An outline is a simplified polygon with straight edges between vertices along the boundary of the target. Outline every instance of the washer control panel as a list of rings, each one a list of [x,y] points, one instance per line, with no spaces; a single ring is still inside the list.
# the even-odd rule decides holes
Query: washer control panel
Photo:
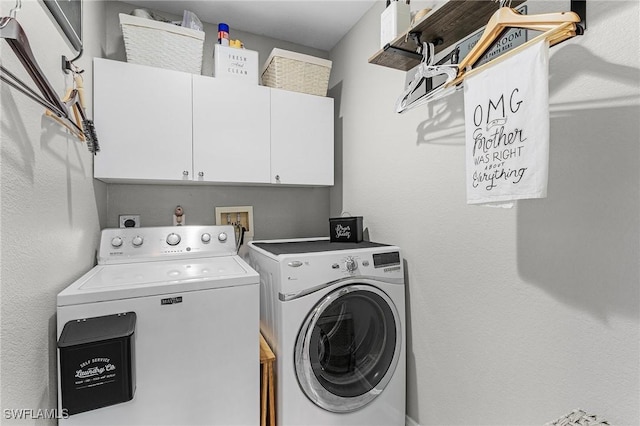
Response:
[[[188,258],[222,256],[236,254],[234,227],[230,226],[172,226],[170,227],[110,228],[102,230],[98,259],[98,264],[121,263],[154,260],[169,260],[173,258]]]

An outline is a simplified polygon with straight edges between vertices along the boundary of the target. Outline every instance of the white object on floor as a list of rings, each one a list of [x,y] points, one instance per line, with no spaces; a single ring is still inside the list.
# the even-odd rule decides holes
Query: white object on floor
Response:
[[[548,76],[548,41],[542,41],[484,71],[468,77],[464,83],[467,195],[467,204],[481,204],[490,203],[501,206],[519,199],[544,198],[547,192],[549,141]]]
[[[606,426],[610,423],[600,418],[596,415],[588,414],[582,410],[576,409],[564,416],[563,416],[552,422],[545,424],[545,426]]]

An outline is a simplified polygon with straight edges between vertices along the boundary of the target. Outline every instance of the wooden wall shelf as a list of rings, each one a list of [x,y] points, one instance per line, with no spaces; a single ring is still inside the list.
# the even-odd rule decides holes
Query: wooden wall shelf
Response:
[[[450,0],[439,8],[426,15],[410,29],[399,36],[390,43],[392,47],[415,52],[418,47],[412,37],[407,37],[407,33],[420,33],[420,41],[425,42],[433,42],[438,39],[443,41],[435,47],[436,54],[466,37],[485,25],[491,16],[500,6],[499,2],[488,0]],[[420,60],[416,58],[403,55],[395,52],[391,49],[381,49],[372,56],[368,62],[374,64],[407,71],[419,64]],[[511,7],[515,7],[522,4],[525,0],[513,0]]]

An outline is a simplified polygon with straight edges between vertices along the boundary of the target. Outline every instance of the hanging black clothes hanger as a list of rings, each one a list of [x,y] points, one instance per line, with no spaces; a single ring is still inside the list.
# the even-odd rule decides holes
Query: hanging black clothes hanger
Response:
[[[15,18],[15,13],[16,9],[12,9],[12,16],[0,18],[0,37],[4,39],[9,45],[41,93],[43,98],[51,104],[55,106],[54,110],[67,114],[66,108],[63,103],[59,100],[56,93],[40,68],[33,54],[27,37],[22,27]],[[10,78],[19,81],[19,85],[23,87],[29,87],[10,73],[5,74]]]
[[[67,96],[65,103],[60,99],[40,68],[33,54],[27,37],[23,29],[15,17],[17,12],[21,7],[21,0],[17,0],[16,5],[10,12],[10,17],[0,17],[0,37],[7,42],[33,81],[40,93],[35,90],[2,65],[0,65],[0,80],[22,93],[32,100],[43,106],[46,110],[46,114],[65,127],[75,136],[82,141],[86,141],[90,152],[95,153],[100,150],[93,121],[86,117],[84,109],[83,89],[81,79],[79,75],[82,71],[73,65],[73,61],[81,56],[82,52],[75,58],[69,62],[69,68],[74,74],[74,85],[77,87],[68,93],[74,96]],[[70,115],[70,108],[74,110],[75,122]]]

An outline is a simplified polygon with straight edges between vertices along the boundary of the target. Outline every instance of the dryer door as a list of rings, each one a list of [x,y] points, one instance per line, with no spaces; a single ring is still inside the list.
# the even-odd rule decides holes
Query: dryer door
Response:
[[[352,284],[338,289],[324,297],[309,314],[301,328],[296,341],[295,356],[296,374],[300,385],[309,399],[317,405],[332,412],[348,412],[356,410],[372,401],[385,387],[391,378],[396,367],[401,349],[401,324],[396,308],[386,293],[374,286],[363,284]]]

